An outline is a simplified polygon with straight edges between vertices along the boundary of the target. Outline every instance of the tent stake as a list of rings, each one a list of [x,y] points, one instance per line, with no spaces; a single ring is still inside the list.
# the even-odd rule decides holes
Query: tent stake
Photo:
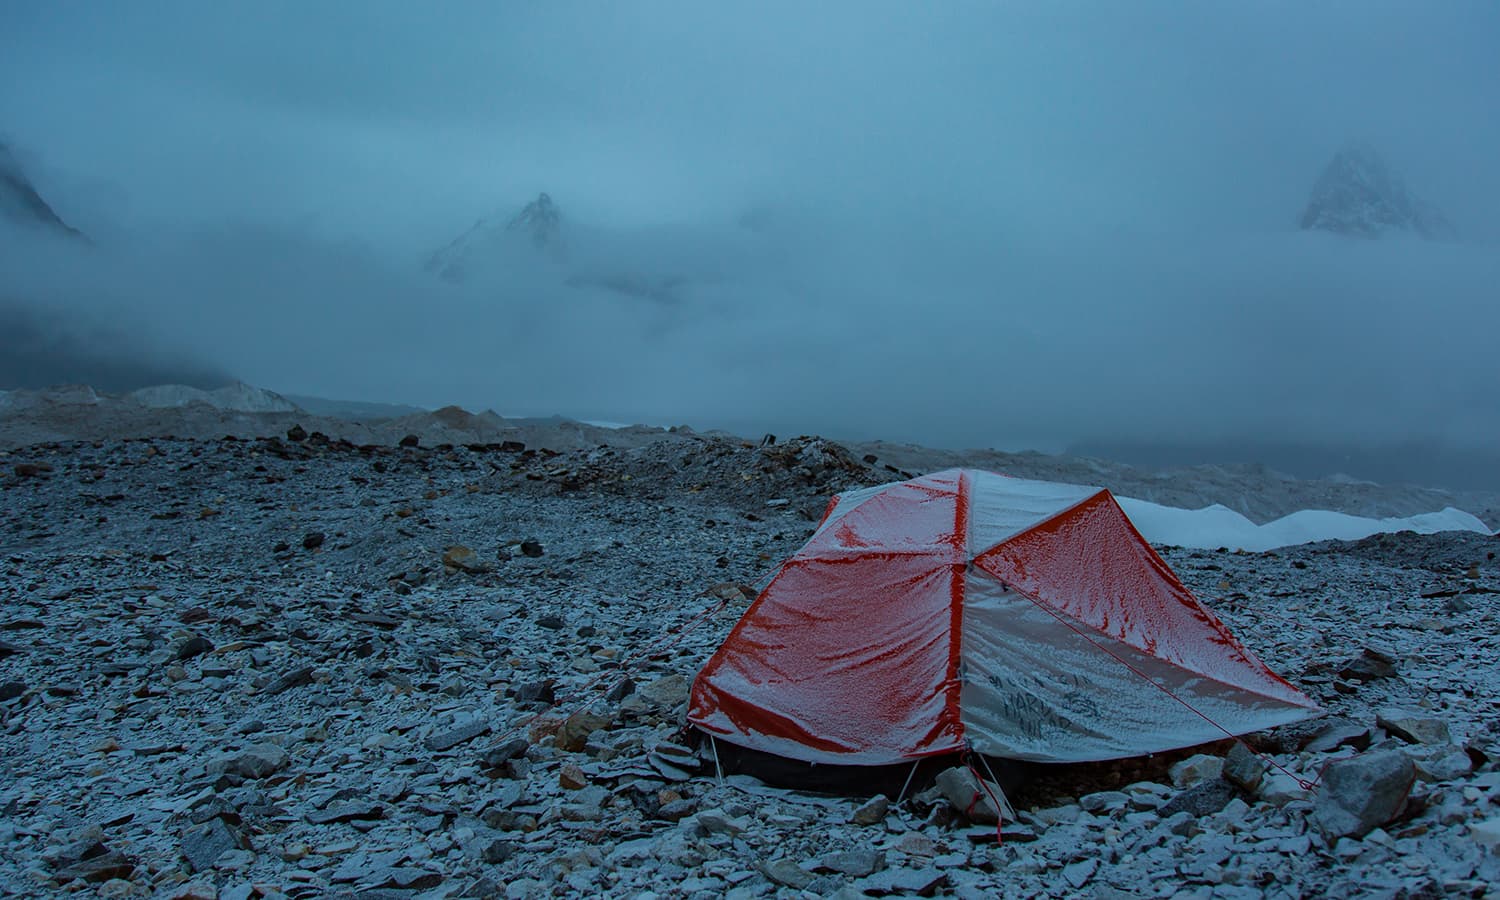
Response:
[[[896,800],[898,806],[904,799],[906,793],[911,783],[920,762],[920,760],[914,761],[911,769]]]
[[[716,738],[710,734],[711,745],[714,758],[717,780],[721,787],[724,783],[724,778],[717,748]]]

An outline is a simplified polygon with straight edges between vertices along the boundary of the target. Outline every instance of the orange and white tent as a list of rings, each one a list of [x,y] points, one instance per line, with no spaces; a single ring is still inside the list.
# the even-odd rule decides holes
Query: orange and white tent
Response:
[[[1046,762],[1086,761],[1133,756],[1203,743],[1318,715],[1316,704],[1264,665],[1201,604],[1138,533],[1108,490],[1018,479],[981,471],[950,470],[837,496],[810,541],[782,566],[694,681],[688,717],[703,732],[747,748],[815,763],[880,765],[971,749],[988,756]]]

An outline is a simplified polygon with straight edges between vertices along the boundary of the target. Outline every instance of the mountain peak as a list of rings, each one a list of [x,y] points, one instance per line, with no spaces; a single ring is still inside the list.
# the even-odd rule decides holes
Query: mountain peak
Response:
[[[476,265],[482,267],[507,245],[514,245],[517,237],[528,239],[535,249],[543,251],[557,259],[565,253],[560,210],[549,194],[542,192],[532,201],[528,203],[502,227],[499,218],[480,219],[471,228],[430,257],[424,268],[449,281],[462,283]]]
[[[526,205],[510,222],[507,227],[507,231],[518,231],[529,235],[534,245],[540,248],[554,247],[560,243],[561,216],[559,209],[547,193],[541,192],[537,198]]]
[[[1451,238],[1453,230],[1442,213],[1409,191],[1401,178],[1390,169],[1376,150],[1366,142],[1351,142],[1334,155],[1315,184],[1299,223],[1302,230],[1324,230],[1348,236],[1377,238],[1393,230],[1409,232],[1428,239]]]
[[[75,238],[85,239],[83,234],[62,220],[36,189],[7,145],[0,141],[0,215],[24,225],[38,227]]]

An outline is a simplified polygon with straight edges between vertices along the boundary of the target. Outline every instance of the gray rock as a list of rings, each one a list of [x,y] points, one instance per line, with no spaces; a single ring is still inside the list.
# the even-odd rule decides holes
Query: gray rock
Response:
[[[854,824],[864,826],[871,826],[884,821],[889,811],[889,800],[884,794],[877,795],[854,810],[850,817],[850,821]]]
[[[783,858],[766,863],[761,866],[762,873],[770,880],[775,883],[798,890],[804,888],[814,880],[815,876],[789,858]]]
[[[1062,870],[1063,878],[1075,889],[1080,889],[1093,877],[1097,870],[1099,865],[1097,860],[1090,858],[1067,865]]]
[[[254,885],[248,881],[235,885],[230,885],[219,891],[217,900],[252,900],[256,893]]]
[[[1473,761],[1463,749],[1454,745],[1446,746],[1423,746],[1411,754],[1418,777],[1421,781],[1432,782],[1450,781],[1468,775],[1473,769]]]
[[[445,751],[474,739],[489,732],[492,726],[486,719],[473,720],[448,730],[430,735],[424,740],[424,745],[427,749],[437,752]]]
[[[1269,767],[1267,761],[1253,752],[1243,743],[1236,741],[1225,758],[1222,777],[1231,784],[1248,793],[1253,794],[1257,791]]]
[[[557,732],[555,738],[555,745],[564,751],[573,752],[583,751],[588,742],[589,736],[595,732],[609,727],[611,719],[585,710],[581,710],[569,715]]]
[[[389,867],[372,873],[370,878],[364,880],[375,890],[393,890],[410,892],[430,890],[442,884],[443,878],[441,873],[414,867]],[[371,891],[361,891],[359,897],[370,898]]]
[[[313,679],[314,670],[312,666],[301,666],[288,671],[267,684],[262,692],[268,695],[276,695],[284,692],[294,687],[310,684]]]
[[[1263,778],[1256,795],[1259,800],[1278,806],[1282,806],[1293,801],[1304,799],[1308,793],[1295,778],[1278,771],[1270,771]]]
[[[933,866],[921,869],[905,868],[885,869],[856,882],[854,887],[866,893],[893,894],[915,894],[919,896],[931,896],[947,882],[947,875]]]
[[[178,661],[185,661],[213,650],[215,646],[210,640],[198,635],[194,635],[183,642],[174,653],[174,658]]]
[[[335,806],[324,810],[318,810],[307,814],[306,819],[310,824],[318,825],[361,820],[373,820],[382,818],[385,813],[384,807],[379,804],[358,802]]]
[[[1486,848],[1492,853],[1500,852],[1500,814],[1485,819],[1473,821],[1469,825],[1470,838],[1478,845]]]
[[[1411,758],[1398,750],[1367,752],[1351,759],[1335,761],[1326,767],[1314,803],[1313,818],[1320,829],[1330,840],[1342,837],[1361,837],[1373,829],[1393,821],[1405,807],[1417,774]]]
[[[819,863],[819,868],[844,874],[857,878],[865,877],[883,868],[886,862],[885,853],[867,848],[857,848],[851,850],[833,853],[823,856]]]
[[[935,786],[948,802],[971,822],[978,824],[993,824],[999,822],[1003,809],[997,808],[997,803],[1004,804],[1003,795],[998,786],[978,779],[967,766],[957,766],[943,771],[935,778]]]
[[[484,753],[480,759],[480,763],[487,768],[497,768],[510,761],[523,757],[530,747],[529,742],[523,738],[515,738],[497,745]]]
[[[1365,647],[1359,656],[1345,663],[1339,670],[1339,676],[1349,680],[1367,682],[1390,677],[1397,675],[1396,658],[1394,653],[1384,649],[1372,647]]]
[[[1221,775],[1223,767],[1223,758],[1206,754],[1197,754],[1174,764],[1169,771],[1174,785],[1180,788],[1186,788],[1207,780],[1217,779]]]
[[[452,545],[443,552],[441,559],[444,566],[450,569],[472,574],[478,574],[490,570],[494,566],[481,560],[477,552],[464,545]]]
[[[685,798],[667,802],[661,805],[657,811],[655,817],[665,821],[679,821],[687,816],[692,814],[697,807],[697,800]]]
[[[1371,742],[1371,732],[1368,727],[1348,720],[1335,720],[1328,723],[1306,746],[1307,750],[1320,753],[1327,753],[1346,746],[1362,751],[1368,748]]]
[[[285,750],[275,744],[263,743],[252,745],[237,753],[218,757],[207,764],[207,769],[210,774],[231,774],[247,779],[258,779],[267,777],[286,767],[289,761],[289,757]]]
[[[237,849],[249,849],[248,843],[239,832],[218,818],[213,818],[200,825],[187,829],[182,835],[182,854],[189,866],[190,871],[199,872],[212,870],[218,859],[227,851]]]
[[[1237,795],[1236,788],[1221,777],[1215,777],[1210,780],[1206,780],[1180,793],[1171,799],[1157,811],[1163,820],[1180,812],[1187,812],[1199,817],[1211,815],[1225,808]]]
[[[691,682],[683,675],[675,673],[663,676],[640,688],[636,694],[639,698],[657,707],[669,709],[674,708],[687,702],[691,689]]]
[[[1392,735],[1410,743],[1445,745],[1452,741],[1447,723],[1440,719],[1396,708],[1384,708],[1377,711],[1377,725]]]
[[[1129,802],[1129,796],[1122,791],[1102,791],[1081,796],[1079,804],[1086,812],[1097,813],[1124,808]]]
[[[54,880],[61,884],[79,880],[99,884],[116,879],[128,879],[135,869],[135,860],[116,850],[102,855],[83,860],[58,871],[53,876]]]
[[[73,835],[73,840],[62,846],[50,848],[42,853],[42,858],[55,868],[63,868],[78,862],[107,854],[110,850],[101,839],[103,832],[97,825],[83,829],[83,833]]]
[[[738,834],[744,832],[749,824],[743,819],[729,815],[722,809],[716,808],[699,812],[696,817],[697,824],[708,834]]]

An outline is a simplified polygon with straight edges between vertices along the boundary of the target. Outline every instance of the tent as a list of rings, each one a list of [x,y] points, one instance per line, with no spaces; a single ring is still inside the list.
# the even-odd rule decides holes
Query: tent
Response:
[[[1190,592],[1144,540],[1107,490],[953,469],[901,482],[847,492],[834,498],[811,540],[782,566],[694,680],[687,719],[705,733],[749,750],[811,763],[867,766],[888,765],[968,750],[993,757],[1041,762],[1079,762],[1128,757],[1203,743],[1316,716],[1318,707],[1259,660]]]

